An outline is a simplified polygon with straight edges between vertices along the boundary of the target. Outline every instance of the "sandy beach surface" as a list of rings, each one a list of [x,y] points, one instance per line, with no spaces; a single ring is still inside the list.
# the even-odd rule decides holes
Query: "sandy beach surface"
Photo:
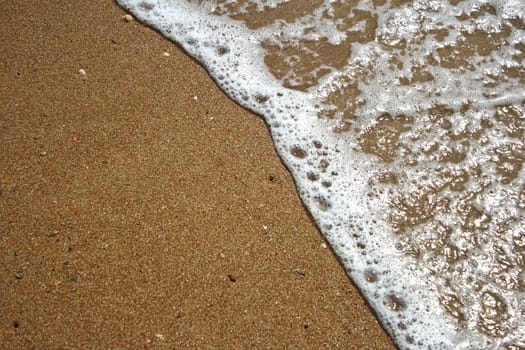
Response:
[[[125,12],[110,0],[74,1],[0,1],[0,349],[131,349],[226,348],[396,349],[328,247],[301,203],[291,177],[274,151],[265,122],[228,99],[195,61],[157,33],[135,21],[124,21]]]

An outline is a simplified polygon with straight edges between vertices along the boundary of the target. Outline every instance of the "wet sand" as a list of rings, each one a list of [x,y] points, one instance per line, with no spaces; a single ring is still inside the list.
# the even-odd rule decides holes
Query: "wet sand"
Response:
[[[227,98],[194,60],[160,35],[134,21],[124,21],[124,12],[110,0],[82,2],[1,2],[0,41],[0,264],[0,348],[7,349],[226,348],[306,348],[395,349],[391,342],[349,279],[301,204],[291,177],[275,153],[265,123]]]

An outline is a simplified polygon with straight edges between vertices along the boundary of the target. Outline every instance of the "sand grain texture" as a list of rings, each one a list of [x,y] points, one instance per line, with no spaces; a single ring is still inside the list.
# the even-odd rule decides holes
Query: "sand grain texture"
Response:
[[[0,348],[7,349],[218,348],[310,348],[395,349],[329,249],[322,248],[322,237],[301,204],[291,178],[274,151],[265,122],[230,101],[209,78],[204,70],[174,45],[136,21],[124,21],[124,13],[114,2],[100,0],[80,2],[56,1],[0,1],[0,260]]]

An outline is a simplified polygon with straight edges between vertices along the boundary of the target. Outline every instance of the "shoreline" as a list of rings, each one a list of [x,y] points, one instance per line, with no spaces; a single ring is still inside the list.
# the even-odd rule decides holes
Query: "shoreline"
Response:
[[[6,20],[0,33],[4,53],[0,61],[1,92],[0,151],[0,208],[2,261],[1,288],[4,292],[0,313],[2,324],[0,343],[5,349],[26,348],[286,348],[396,349],[355,287],[351,283],[299,200],[292,178],[275,152],[268,129],[261,118],[241,108],[220,91],[206,71],[176,45],[136,21],[124,21],[125,12],[113,2],[98,0],[66,7],[48,0],[35,4],[5,2],[1,6]]]

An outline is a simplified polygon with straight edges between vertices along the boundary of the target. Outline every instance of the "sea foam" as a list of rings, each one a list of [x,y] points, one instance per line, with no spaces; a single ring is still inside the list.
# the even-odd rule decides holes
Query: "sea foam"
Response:
[[[235,101],[265,118],[280,156],[294,176],[300,196],[346,269],[400,349],[525,349],[525,180],[522,170],[525,154],[523,141],[525,97],[525,0],[415,1],[238,1],[118,0],[120,5],[182,47],[205,66],[218,85]]]

